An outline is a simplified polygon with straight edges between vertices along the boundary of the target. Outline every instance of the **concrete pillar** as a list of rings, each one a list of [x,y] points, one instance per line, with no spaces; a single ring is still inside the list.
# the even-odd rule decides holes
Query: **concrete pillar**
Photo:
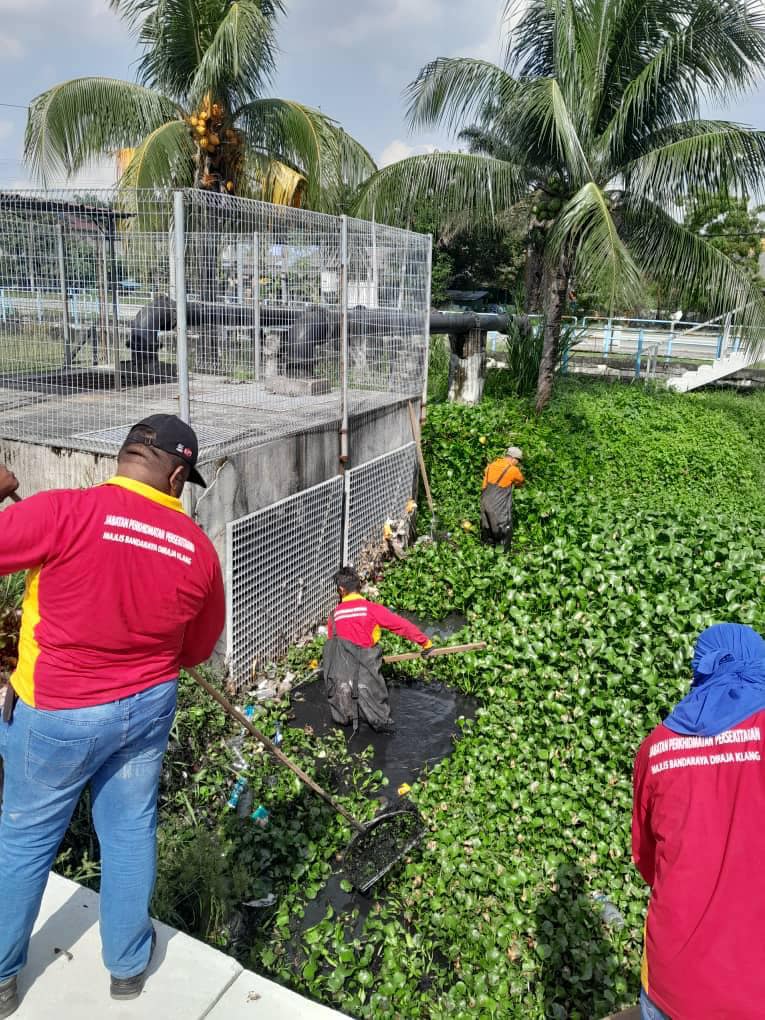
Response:
[[[450,350],[449,382],[448,399],[453,402],[468,404],[478,404],[482,398],[486,374],[486,347],[487,331],[475,328],[464,334],[449,334]]]
[[[263,347],[262,353],[263,359],[263,374],[264,378],[270,378],[278,375],[278,362],[282,333],[277,330],[264,330]]]

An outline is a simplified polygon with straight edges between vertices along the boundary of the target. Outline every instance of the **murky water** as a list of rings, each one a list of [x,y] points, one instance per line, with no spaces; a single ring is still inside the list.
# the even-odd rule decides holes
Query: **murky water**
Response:
[[[397,789],[404,783],[412,785],[426,772],[450,754],[461,731],[458,721],[461,717],[473,718],[477,707],[476,700],[442,684],[412,680],[404,675],[397,676],[386,668],[384,675],[388,685],[391,711],[395,726],[393,734],[379,734],[362,722],[357,733],[352,736],[350,727],[345,728],[348,750],[359,755],[371,748],[370,768],[381,771],[389,783],[373,793],[383,803],[397,798]],[[350,938],[359,932],[375,898],[375,888],[367,896],[354,892],[345,892],[341,887],[342,874],[334,874],[316,897],[307,904],[299,929],[305,930],[320,922],[331,905],[336,915],[343,915],[349,925]],[[318,680],[293,691],[289,725],[295,727],[310,726],[318,737],[324,736],[334,727],[322,681]],[[419,620],[414,614],[402,613],[430,637],[443,644],[466,625],[466,618],[456,612],[437,622]],[[352,911],[358,911],[355,923],[351,924]]]
[[[397,610],[398,614],[407,619],[418,627],[431,639],[438,639],[439,643],[444,643],[468,624],[465,616],[456,612],[452,612],[439,621],[433,621],[423,620],[413,613]]]
[[[368,747],[372,748],[371,768],[380,770],[389,780],[388,790],[395,798],[395,791],[403,783],[413,784],[419,775],[449,754],[460,731],[457,720],[461,716],[470,718],[475,714],[476,700],[441,684],[416,681],[408,684],[388,681],[391,710],[395,726],[393,734],[378,734],[362,722],[357,733],[351,737],[351,727],[346,727],[348,747],[351,752],[360,754]],[[317,681],[297,689],[293,695],[291,727],[310,725],[318,736],[323,736],[333,728],[329,706],[325,695],[323,682]]]
[[[364,722],[353,737],[350,727],[346,728],[348,748],[351,752],[360,754],[371,747],[370,767],[383,773],[389,779],[389,784],[376,792],[378,796],[396,799],[398,787],[405,782],[411,785],[425,772],[451,753],[461,730],[457,721],[460,717],[473,718],[477,707],[477,700],[439,683],[411,682],[386,675],[395,730],[392,734],[375,733]],[[359,932],[375,898],[374,888],[367,897],[357,892],[345,892],[341,887],[342,874],[334,874],[316,897],[307,904],[299,929],[305,930],[320,922],[325,916],[329,905],[349,923],[353,910],[358,911],[357,919],[350,929],[350,938]],[[293,693],[290,726],[311,726],[317,736],[323,736],[334,727],[321,680],[299,688]]]

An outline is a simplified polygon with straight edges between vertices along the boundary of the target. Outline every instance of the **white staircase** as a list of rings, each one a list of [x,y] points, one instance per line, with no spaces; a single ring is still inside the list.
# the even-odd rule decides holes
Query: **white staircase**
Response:
[[[670,378],[667,382],[667,387],[680,392],[686,392],[697,389],[733,374],[751,365],[754,360],[750,352],[741,351],[727,354],[715,360],[712,364],[702,365],[698,369],[686,371],[680,375]]]

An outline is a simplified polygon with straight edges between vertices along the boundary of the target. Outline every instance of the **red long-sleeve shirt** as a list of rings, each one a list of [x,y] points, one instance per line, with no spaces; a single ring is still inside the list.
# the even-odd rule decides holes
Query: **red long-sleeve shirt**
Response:
[[[379,604],[368,601],[361,594],[351,594],[344,597],[334,612],[335,628],[330,615],[327,626],[329,637],[337,636],[365,648],[373,647],[379,640],[382,630],[388,630],[424,647],[430,647],[431,643],[430,639],[412,623]]]
[[[226,611],[219,560],[210,540],[183,511],[180,501],[147,485],[117,476],[105,484],[88,489],[50,491],[33,496],[0,512],[0,576],[22,569],[28,570],[17,667],[10,681],[25,703],[48,710],[83,707],[119,700],[177,676],[180,667],[195,665],[209,657],[222,630]]]
[[[643,984],[651,1000],[674,1020],[760,1020],[765,1014],[765,736],[765,711],[756,712],[741,724],[715,737],[680,736],[660,724],[642,743],[634,768],[633,858],[644,879],[651,887],[642,971]]]

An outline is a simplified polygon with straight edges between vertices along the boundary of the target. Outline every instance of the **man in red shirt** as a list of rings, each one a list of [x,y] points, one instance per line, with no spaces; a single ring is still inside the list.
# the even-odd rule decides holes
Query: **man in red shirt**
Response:
[[[125,1000],[140,995],[155,939],[148,912],[155,877],[157,797],[162,760],[175,712],[178,670],[201,663],[211,655],[224,623],[224,598],[220,566],[214,548],[201,529],[184,514],[180,499],[185,481],[205,485],[195,466],[198,453],[197,438],[189,426],[172,415],[153,415],[132,428],[118,456],[118,474],[104,484],[89,489],[49,491],[25,499],[0,514],[0,575],[27,569],[18,659],[0,728],[0,751],[6,768],[0,832],[0,1020],[11,1015],[18,1006],[16,976],[25,964],[30,936],[53,861],[83,788],[90,782],[93,819],[101,850],[100,920],[104,962],[111,973],[111,997]],[[9,496],[19,483],[5,468],[0,469],[0,499]]]
[[[361,579],[352,567],[344,567],[335,576],[340,602],[327,621],[328,639],[323,649],[322,668],[333,720],[342,725],[353,723],[354,734],[361,718],[378,731],[388,732],[393,729],[387,687],[381,673],[382,655],[378,643],[383,629],[399,634],[422,647],[425,656],[433,646],[431,640],[409,621],[378,604],[368,601],[361,593]]]
[[[634,768],[633,857],[641,874],[652,890],[646,924],[642,972],[641,1015],[646,1020],[760,1020],[765,1014],[765,868],[765,641],[752,628],[736,624],[717,624],[700,634],[693,659],[693,685],[690,693],[642,743]]]

